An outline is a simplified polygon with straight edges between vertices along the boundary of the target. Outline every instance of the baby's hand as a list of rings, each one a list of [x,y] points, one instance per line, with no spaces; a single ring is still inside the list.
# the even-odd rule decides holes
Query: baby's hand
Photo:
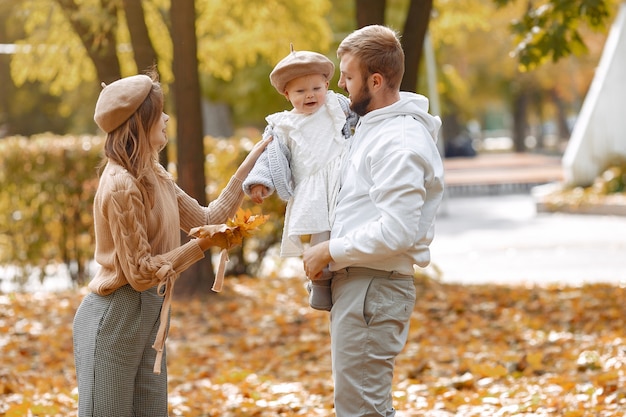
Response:
[[[266,186],[259,184],[255,185],[250,188],[250,196],[253,202],[257,203],[258,204],[262,203],[264,199],[268,196],[269,190]]]

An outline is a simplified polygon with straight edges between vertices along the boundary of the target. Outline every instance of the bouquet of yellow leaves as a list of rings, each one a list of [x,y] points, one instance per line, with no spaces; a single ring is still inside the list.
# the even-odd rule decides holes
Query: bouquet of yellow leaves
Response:
[[[270,215],[252,215],[251,211],[239,208],[233,219],[229,219],[226,224],[214,225],[205,225],[194,228],[190,230],[189,235],[199,238],[209,238],[213,245],[221,248],[220,260],[212,290],[217,292],[221,291],[224,277],[225,264],[228,259],[228,250],[243,243],[243,238],[250,236],[263,224],[267,221]]]

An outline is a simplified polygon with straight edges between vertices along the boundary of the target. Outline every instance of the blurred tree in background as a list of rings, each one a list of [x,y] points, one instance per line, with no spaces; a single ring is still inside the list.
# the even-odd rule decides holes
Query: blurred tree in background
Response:
[[[431,23],[432,40],[437,46],[437,57],[440,70],[439,83],[444,120],[443,137],[450,142],[466,128],[468,121],[476,120],[483,130],[491,131],[497,135],[509,129],[518,132],[514,139],[517,151],[530,150],[560,152],[569,137],[572,124],[592,79],[606,35],[606,26],[601,31],[581,24],[577,27],[588,48],[588,52],[561,57],[555,62],[551,59],[545,60],[531,69],[522,67],[515,54],[516,36],[510,32],[511,24],[534,9],[527,10],[527,2],[511,2],[506,6],[499,7],[493,2],[475,1],[466,3],[471,13],[463,13],[456,8],[440,9]],[[527,146],[527,137],[532,137],[538,140],[535,147]],[[617,2],[608,2],[611,11],[616,11]],[[560,142],[551,146],[548,142],[549,136]],[[574,7],[579,1],[567,1],[567,5]]]
[[[518,18],[512,20],[510,26],[514,39],[515,47],[511,54],[518,59],[520,72],[526,72],[549,62],[555,63],[570,55],[581,56],[589,52],[582,35],[589,29],[597,31],[604,29],[611,14],[611,9],[617,2],[609,0],[556,0],[522,3],[515,0],[494,0],[497,5],[501,7],[512,4],[522,4],[525,8]],[[521,152],[526,149],[525,139],[528,135],[528,108],[530,102],[553,101],[557,110],[558,129],[562,131],[567,126],[563,117],[561,98],[555,88],[541,88],[540,83],[529,81],[531,77],[521,74],[519,78],[521,82],[515,83],[512,93],[513,139],[515,151]],[[541,115],[544,109],[539,103],[537,112]],[[560,132],[569,136],[569,128],[567,132]],[[546,95],[543,101],[541,95]]]

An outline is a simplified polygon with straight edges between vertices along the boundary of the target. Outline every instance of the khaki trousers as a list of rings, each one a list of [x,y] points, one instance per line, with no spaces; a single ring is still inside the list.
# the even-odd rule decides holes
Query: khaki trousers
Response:
[[[395,358],[404,347],[407,340],[411,315],[416,301],[416,288],[413,277],[389,272],[357,267],[351,267],[334,272],[332,280],[332,292],[333,304],[330,321],[332,365],[333,370],[335,411],[337,417],[367,417],[382,416],[391,417],[395,415],[392,400],[392,384]]]

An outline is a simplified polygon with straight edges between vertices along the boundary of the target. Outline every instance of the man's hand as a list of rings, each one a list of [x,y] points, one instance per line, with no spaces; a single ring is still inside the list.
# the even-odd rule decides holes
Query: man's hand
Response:
[[[306,275],[309,279],[313,280],[321,278],[323,269],[333,260],[329,250],[329,241],[325,241],[310,247],[305,250],[303,254],[303,264]]]

